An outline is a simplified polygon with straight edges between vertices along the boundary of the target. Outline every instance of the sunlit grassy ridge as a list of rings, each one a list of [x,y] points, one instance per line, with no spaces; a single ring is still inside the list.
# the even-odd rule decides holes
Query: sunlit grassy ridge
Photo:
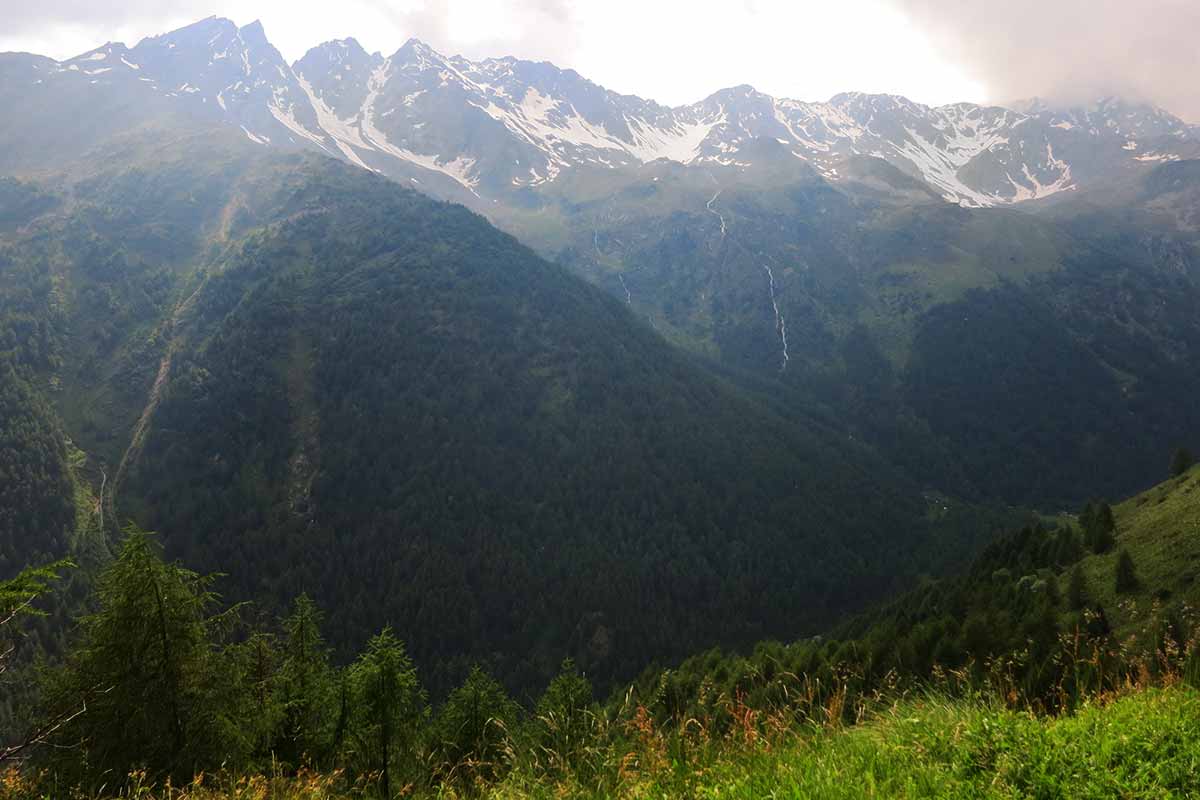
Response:
[[[1140,623],[1154,604],[1189,607],[1194,609],[1200,606],[1200,586],[1195,579],[1200,566],[1200,467],[1195,467],[1185,473],[1162,483],[1113,507],[1116,524],[1116,545],[1110,552],[1085,558],[1081,564],[1085,578],[1088,597],[1109,611],[1111,621],[1119,633],[1128,633]],[[1133,558],[1138,578],[1138,588],[1119,597],[1115,590],[1114,575],[1116,562],[1121,549],[1127,550]]]
[[[1194,691],[1174,689],[1133,694],[1106,705],[1093,705],[1070,717],[1049,720],[980,703],[931,699],[901,703],[868,724],[727,754],[693,776],[694,786],[656,780],[635,796],[755,798],[963,797],[1141,797],[1184,796],[1200,790],[1200,747],[1194,739],[1200,731],[1200,699]]]

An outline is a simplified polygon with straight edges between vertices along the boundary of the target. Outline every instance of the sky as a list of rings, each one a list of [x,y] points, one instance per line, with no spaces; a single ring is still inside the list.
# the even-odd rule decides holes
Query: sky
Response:
[[[696,101],[722,88],[746,83],[774,96],[821,101],[841,91],[895,93],[932,105],[961,101],[998,103],[1035,96],[1080,100],[1114,92],[1154,102],[1200,123],[1199,49],[1191,39],[1200,29],[1200,2],[1193,0],[709,0],[342,0],[334,3],[297,3],[292,0],[0,0],[0,50],[29,51],[64,59],[110,40],[129,44],[210,15],[227,16],[241,26],[260,18],[270,39],[290,61],[324,40],[354,36],[368,49],[390,54],[414,36],[444,53],[477,58],[510,55],[570,67],[607,88],[677,106]]]

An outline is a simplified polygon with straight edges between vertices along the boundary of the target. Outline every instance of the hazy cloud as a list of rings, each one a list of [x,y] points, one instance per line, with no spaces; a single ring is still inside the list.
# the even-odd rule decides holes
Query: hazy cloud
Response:
[[[110,26],[115,29],[147,20],[163,21],[181,16],[197,15],[201,17],[207,16],[206,3],[199,0],[172,0],[166,3],[155,0],[128,0],[116,3],[94,2],[87,0],[39,0],[35,2],[24,2],[20,0],[2,0],[0,10],[4,23],[5,37],[15,37],[27,34],[37,34],[49,27],[64,26]]]
[[[546,60],[567,64],[575,43],[577,26],[569,0],[507,0],[481,3],[468,0],[432,0],[409,8],[399,8],[389,3],[371,3],[384,16],[389,18],[397,30],[406,31],[406,38],[415,37],[451,54],[460,54],[475,59],[511,54],[529,59]]]
[[[965,77],[890,0],[725,0],[719,4],[702,0],[340,0],[330,3],[301,3],[285,0],[0,0],[0,50],[23,50],[65,59],[111,40],[133,46],[143,37],[159,34],[211,15],[225,16],[242,25],[261,18],[268,37],[290,61],[325,40],[355,36],[367,50],[391,54],[413,36],[442,52],[475,58],[511,55],[570,68],[611,89],[674,104],[693,102],[725,87],[748,83],[774,96],[821,101],[838,92],[851,90],[905,94],[920,102],[935,103],[983,99],[979,83]]]
[[[1065,102],[1087,100],[1106,94],[1117,94],[1158,104],[1191,121],[1200,122],[1200,3],[1195,0],[950,0],[894,0],[940,49],[987,87],[993,100],[1000,101],[1040,96]]]
[[[531,58],[560,59],[570,52],[575,29],[569,0],[504,0],[500,2],[479,2],[472,0],[343,0],[339,3],[298,6],[290,0],[124,0],[110,3],[85,0],[0,0],[0,49],[30,50],[64,59],[109,40],[122,41],[131,46],[145,36],[154,35],[212,15],[229,17],[241,25],[261,17],[269,37],[289,59],[297,59],[307,48],[329,39],[356,36],[368,47],[389,54],[411,37],[417,37],[440,49],[476,57],[517,51]]]

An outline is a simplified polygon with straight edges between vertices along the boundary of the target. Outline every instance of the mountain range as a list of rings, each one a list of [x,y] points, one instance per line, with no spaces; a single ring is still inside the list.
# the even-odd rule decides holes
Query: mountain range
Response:
[[[8,93],[20,92],[31,103],[69,93],[87,104],[133,103],[188,110],[239,131],[261,146],[314,149],[480,208],[492,203],[530,203],[540,188],[575,170],[636,169],[662,159],[703,169],[718,166],[746,169],[759,159],[757,141],[773,142],[831,182],[843,181],[847,158],[873,156],[924,182],[941,197],[970,207],[1013,204],[1085,189],[1117,176],[1200,154],[1200,131],[1163,110],[1109,98],[1089,108],[1053,109],[1035,101],[1014,109],[960,103],[933,108],[897,96],[845,93],[821,103],[770,97],[745,85],[724,89],[699,102],[675,108],[611,92],[570,70],[509,57],[479,61],[444,56],[420,41],[410,40],[389,57],[368,53],[353,39],[326,42],[290,66],[270,43],[258,22],[239,28],[227,19],[211,18],[173,32],[144,40],[131,48],[114,42],[63,62],[31,56],[6,55],[2,71]]]
[[[1053,509],[1131,493],[1157,479],[1167,454],[1200,429],[1200,180],[1196,129],[1163,111],[1112,99],[1087,109],[925,107],[900,98],[849,94],[816,104],[774,99],[740,86],[680,109],[606,91],[569,70],[507,58],[473,63],[411,41],[387,59],[348,40],[324,44],[289,66],[261,29],[212,18],[129,47],[112,43],[64,62],[27,54],[0,54],[0,194],[0,566],[84,552],[99,562],[126,521],[160,530],[169,553],[200,569],[227,572],[222,591],[275,608],[305,590],[330,609],[337,647],[397,620],[418,659],[450,682],[479,659],[512,686],[537,685],[568,652],[603,682],[707,646],[812,634],[848,611],[964,559],[1020,506]]]

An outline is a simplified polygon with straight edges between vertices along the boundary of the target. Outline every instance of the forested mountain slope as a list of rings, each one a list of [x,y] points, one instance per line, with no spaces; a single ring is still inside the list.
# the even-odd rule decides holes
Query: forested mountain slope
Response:
[[[1079,505],[1089,494],[1124,495],[1146,487],[1162,454],[1195,431],[1194,381],[1200,325],[1189,311],[1200,301],[1194,231],[1196,130],[1162,110],[1110,98],[1085,108],[985,108],[962,104],[933,109],[896,97],[848,93],[821,104],[774,99],[742,85],[680,110],[609,92],[569,70],[507,58],[470,63],[411,40],[389,57],[366,53],[353,40],[325,43],[289,66],[259,26],[213,18],[127,47],[112,42],[64,63],[28,54],[0,55],[0,103],[24,110],[0,123],[0,172],[43,180],[56,173],[91,174],[113,158],[137,164],[149,141],[166,153],[209,136],[264,154],[309,151],[337,157],[439,198],[465,203],[548,258],[586,276],[671,340],[736,373],[750,373],[784,406],[833,408],[842,426],[933,490],[983,501],[1058,507]]]
[[[17,314],[6,315],[20,375],[57,414],[57,448],[78,447],[84,455],[74,481],[86,490],[88,524],[111,528],[128,518],[161,531],[169,550],[198,568],[224,572],[223,592],[273,605],[306,590],[330,610],[335,642],[353,642],[387,621],[397,626],[431,674],[452,676],[481,658],[514,686],[538,682],[569,652],[600,676],[631,674],[652,654],[676,657],[711,642],[735,643],[811,630],[964,550],[988,527],[958,508],[933,514],[919,487],[847,435],[821,407],[790,408],[785,418],[672,348],[617,301],[540,258],[463,207],[445,205],[338,162],[297,156],[263,160],[240,144],[190,142],[208,157],[170,158],[171,146],[146,145],[137,167],[114,166],[61,188],[54,211],[28,221],[6,241],[23,278],[10,295],[27,297],[48,355],[34,359]]]
[[[112,44],[69,63],[9,54],[0,59],[0,95],[29,112],[0,126],[1,168],[23,178],[0,183],[5,403],[15,409],[4,432],[12,504],[36,510],[38,535],[10,533],[2,548],[14,562],[85,539],[96,546],[129,516],[157,529],[198,568],[228,571],[231,594],[275,599],[315,585],[323,603],[365,629],[398,615],[419,620],[414,646],[424,659],[457,667],[487,651],[505,678],[524,683],[552,668],[564,647],[601,673],[620,675],[643,665],[621,642],[633,640],[668,658],[702,646],[805,632],[971,550],[977,538],[953,535],[968,502],[1073,507],[1091,495],[1122,496],[1146,485],[1165,453],[1200,428],[1200,328],[1191,162],[1127,164],[1109,203],[1062,202],[1051,209],[970,209],[948,203],[925,180],[884,157],[847,153],[835,179],[773,137],[738,133],[738,159],[588,163],[484,206],[496,222],[599,288],[589,288],[464,210],[421,199],[357,166],[332,166],[296,150],[337,146],[304,138],[316,73],[293,74],[256,25],[238,30],[218,19],[126,50]],[[1105,107],[1134,127],[1174,137],[1171,119]],[[342,87],[349,95],[385,89],[365,78]]]
[[[1110,205],[1061,204],[1050,213],[1004,209],[964,209],[921,194],[909,179],[872,159],[863,159],[835,185],[795,163],[779,145],[762,145],[776,152],[770,169],[713,168],[706,173],[667,163],[646,168],[646,176],[576,175],[544,190],[549,206],[504,217],[502,225],[618,296],[672,340],[773,381],[781,398],[813,398],[838,409],[854,432],[931,485],[953,492],[1050,507],[1078,506],[1091,494],[1124,495],[1146,487],[1165,451],[1185,441],[1200,422],[1193,402],[1200,345],[1200,322],[1191,311],[1200,301],[1200,264],[1193,231],[1170,222],[1187,217],[1197,181],[1190,161],[1161,165]]]
[[[1071,710],[1087,696],[1157,680],[1200,682],[1200,621],[1195,614],[1200,551],[1200,471],[1186,451],[1178,451],[1169,480],[1118,504],[1091,501],[1077,514],[1037,520],[995,539],[966,570],[940,580],[931,580],[837,626],[824,635],[788,644],[762,642],[747,656],[714,651],[688,659],[673,670],[650,669],[639,681],[640,690],[655,695],[662,715],[703,715],[716,698],[742,697],[754,707],[792,702],[788,697],[816,684],[815,701],[819,706],[839,682],[849,693],[864,698],[908,688],[923,690],[933,685],[956,692],[1000,692],[1006,702],[1056,713]]]

